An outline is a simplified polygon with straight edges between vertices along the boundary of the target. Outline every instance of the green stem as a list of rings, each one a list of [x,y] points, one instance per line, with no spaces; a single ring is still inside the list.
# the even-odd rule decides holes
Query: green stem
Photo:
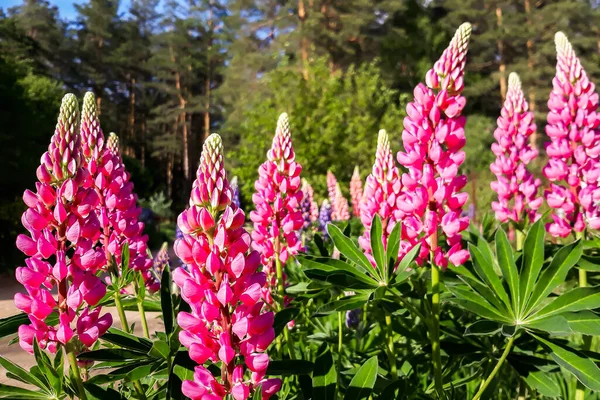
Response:
[[[430,327],[430,323],[418,309],[408,301],[399,295],[393,292],[391,292],[406,309],[413,314],[413,316],[420,318],[427,326],[429,329]]]
[[[479,390],[472,399],[477,400],[481,398],[486,389],[492,381],[493,379],[499,371],[511,350],[515,340],[515,335],[509,339],[509,340],[501,356],[496,365],[486,380],[482,384]]]
[[[283,267],[279,258],[279,254],[277,251],[274,256],[275,257],[277,278],[278,290],[279,295],[281,298],[280,310],[284,308],[285,287],[283,280]],[[283,330],[284,336],[288,350],[289,355],[292,360],[296,358],[293,340],[286,326],[284,326]]]
[[[85,391],[81,377],[81,373],[78,366],[76,356],[73,348],[70,343],[66,344],[65,349],[72,373],[73,374],[78,391],[77,395],[80,400],[87,400],[87,396]]]
[[[585,387],[578,379],[577,382],[575,397],[576,400],[585,400]],[[579,268],[579,287],[588,287],[587,278],[587,271],[583,269]],[[584,335],[582,340],[584,341],[583,346],[584,350],[591,350],[591,337]],[[576,240],[581,240],[584,236],[584,232],[576,232],[575,234]]]
[[[338,312],[338,354],[337,367],[338,375],[341,371],[341,365],[343,346],[343,327],[344,321],[343,314],[342,312]]]
[[[123,330],[127,333],[131,333],[129,327],[129,326],[126,315],[124,310],[119,291],[117,289],[114,296],[115,304],[117,308],[121,323]]]
[[[137,282],[137,278],[135,279],[134,280],[134,285],[136,300],[143,330],[144,337],[148,338],[149,339],[150,338],[147,320],[144,307],[143,304],[143,299],[140,298],[139,295],[140,288]],[[140,290],[144,290],[146,288],[144,288]]]
[[[387,347],[388,358],[390,366],[390,371],[392,380],[397,380],[397,368],[395,354],[393,336],[392,321],[390,315],[386,315],[385,318],[386,325]]]
[[[521,229],[515,228],[516,242],[516,250],[518,251],[522,250],[525,236],[524,237],[524,233],[520,230]]]
[[[133,381],[133,385],[138,395],[140,400],[146,400],[145,392],[141,384],[138,380],[134,380],[136,381]]]
[[[441,359],[440,336],[440,329],[439,325],[440,319],[440,270],[433,260],[432,256],[432,268],[431,272],[432,286],[432,317],[430,329],[430,333],[432,346],[432,355],[433,363],[435,388],[439,398],[443,398],[442,366]]]

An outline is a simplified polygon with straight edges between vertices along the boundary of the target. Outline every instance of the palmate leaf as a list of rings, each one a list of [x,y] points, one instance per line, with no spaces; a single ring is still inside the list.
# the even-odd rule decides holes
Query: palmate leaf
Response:
[[[13,375],[13,378],[27,384],[33,385],[44,390],[47,394],[46,385],[35,376],[29,372],[7,359],[0,356],[0,365],[9,373]]]
[[[528,318],[528,322],[536,321],[540,319],[567,312],[572,312],[577,311],[588,310],[596,308],[600,305],[600,290],[596,287],[579,287],[569,291],[556,298],[534,314],[532,317]]]
[[[319,349],[313,371],[313,394],[315,399],[326,400],[333,400],[335,396],[337,379],[337,375],[332,356],[327,343],[323,343]]]
[[[559,365],[571,373],[584,385],[590,389],[596,391],[600,391],[600,368],[590,359],[581,354],[537,336],[533,335],[540,343],[549,349],[551,358]]]
[[[544,245],[545,229],[541,217],[530,229],[525,239],[523,251],[522,264],[520,278],[520,295],[521,303],[518,315],[522,315],[529,296],[532,292],[536,281],[543,266],[544,258]]]
[[[344,400],[358,400],[367,399],[371,394],[377,378],[378,364],[377,356],[373,356],[360,367],[351,381],[347,391],[344,397]]]
[[[449,299],[454,303],[478,315],[488,319],[505,323],[511,323],[512,319],[499,310],[491,304],[483,297],[476,292],[470,290],[466,287],[454,286],[448,286],[448,290],[456,297]]]
[[[370,293],[365,294],[358,294],[344,297],[344,298],[328,303],[319,308],[314,315],[317,316],[321,316],[328,315],[334,312],[338,312],[352,310],[360,308],[369,300]]]
[[[370,232],[370,240],[372,255],[375,261],[378,273],[378,277],[380,278],[387,276],[386,269],[387,269],[386,256],[382,240],[382,235],[383,229],[380,217],[376,214],[373,219]]]
[[[174,326],[174,314],[172,302],[171,291],[171,273],[169,264],[167,263],[162,273],[160,285],[160,302],[163,319],[165,328],[165,332],[167,335],[173,332]]]
[[[0,399],[24,400],[41,399],[48,399],[48,394],[43,392],[35,391],[30,390],[12,386],[0,384]]]
[[[530,373],[525,379],[528,385],[533,389],[537,391],[544,396],[551,397],[560,397],[560,388],[558,384],[551,374],[547,373],[543,371],[536,371]]]
[[[559,314],[567,320],[573,332],[589,335],[596,336],[600,336],[600,316],[590,311],[581,311],[583,312]]]
[[[388,238],[387,244],[386,255],[385,257],[387,262],[387,273],[386,278],[389,279],[393,272],[398,258],[398,254],[400,246],[400,238],[402,225],[401,221],[395,224]],[[403,271],[407,268],[405,268],[401,271]],[[400,268],[397,269],[400,271]]]
[[[337,285],[350,289],[363,289],[376,288],[380,286],[378,281],[366,274],[361,268],[336,259],[317,257],[306,255],[299,255],[297,258],[304,268],[303,271],[307,277]],[[370,266],[371,271],[375,271],[374,267]]]
[[[477,273],[483,282],[485,282],[489,288],[493,291],[494,295],[504,303],[508,315],[514,319],[514,315],[508,295],[505,290],[500,279],[493,268],[493,260],[490,260],[477,246],[469,245],[469,249],[473,259],[473,265]]]
[[[513,250],[503,229],[498,229],[496,233],[496,252],[499,266],[502,272],[503,278],[507,281],[509,289],[513,311],[514,314],[519,311],[521,302],[520,298],[519,281],[518,271],[514,259]]]
[[[363,271],[368,273],[373,270],[371,263],[361,250],[354,244],[350,238],[346,237],[338,227],[333,224],[328,224],[327,228],[329,235],[334,243],[335,247],[349,260],[359,267],[362,267]]]

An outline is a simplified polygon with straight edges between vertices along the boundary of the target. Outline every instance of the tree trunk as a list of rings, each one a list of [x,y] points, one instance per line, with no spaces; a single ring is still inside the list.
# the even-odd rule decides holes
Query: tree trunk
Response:
[[[304,26],[307,16],[306,11],[303,0],[298,0],[298,15],[300,22],[301,48],[302,70],[302,75],[304,80],[308,80],[308,41],[306,37],[306,30]]]
[[[504,102],[506,95],[507,90],[506,71],[506,67],[504,55],[504,43],[502,39],[498,39],[497,42],[499,61],[499,71],[500,91],[502,102]],[[499,7],[496,8],[497,23],[499,31],[503,33],[503,20],[502,9]]]
[[[98,91],[100,90],[96,91],[96,99],[97,115],[99,116],[101,115],[101,111],[102,95],[100,91]]]
[[[135,104],[136,101],[135,96],[135,89],[136,79],[131,77],[130,82],[130,103],[129,126],[129,139],[126,148],[126,154],[132,157],[135,157],[133,144],[135,143]]]
[[[141,151],[141,155],[140,153],[142,167],[146,168],[145,167],[146,149],[146,123],[145,119],[142,119],[141,124],[141,143],[140,147]]]
[[[180,74],[175,65],[176,59],[173,50],[172,46],[169,46],[171,61],[173,63],[175,71],[175,84],[177,91],[177,97],[178,95],[180,113],[179,118],[182,123],[183,154],[183,167],[184,177],[187,182],[190,176],[189,171],[190,171],[189,164],[189,146],[187,124],[187,115],[185,109],[186,101],[182,93],[181,78]]]

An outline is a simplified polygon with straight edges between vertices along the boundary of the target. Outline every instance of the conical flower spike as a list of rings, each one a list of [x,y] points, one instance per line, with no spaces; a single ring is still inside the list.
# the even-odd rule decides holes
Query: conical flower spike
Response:
[[[60,109],[56,128],[47,152],[41,157],[41,164],[37,171],[37,177],[41,182],[46,183],[60,182],[70,178],[74,177],[81,163],[81,144],[79,134],[79,108],[77,98],[72,94],[68,94],[63,97]]]
[[[100,124],[97,113],[96,98],[92,92],[87,92],[84,97],[81,118],[81,130],[82,150],[83,154],[86,159],[95,158],[97,159],[104,149],[104,136],[100,126]]]
[[[259,168],[259,177],[255,184],[256,193],[252,196],[256,209],[250,213],[250,218],[254,224],[252,235],[253,241],[252,245],[261,255],[271,292],[265,293],[265,298],[268,303],[272,302],[271,294],[277,291],[276,265],[278,261],[285,264],[290,256],[294,256],[303,248],[298,232],[304,225],[300,204],[302,200],[301,181],[300,175],[302,168],[295,160],[294,150],[292,144],[288,116],[284,113],[279,118],[271,149],[267,153],[267,160]],[[285,281],[285,273],[281,277]]]
[[[302,179],[302,186],[303,198],[301,203],[301,207],[304,223],[303,229],[306,230],[311,226],[313,222],[317,221],[319,212],[318,206],[314,198],[314,191],[312,187],[306,179]]]
[[[494,133],[497,142],[492,145],[492,150],[497,158],[489,167],[496,176],[498,180],[491,183],[491,187],[498,195],[498,201],[491,204],[498,221],[505,222],[509,220],[519,223],[525,222],[525,218],[532,222],[539,218],[537,211],[543,201],[543,197],[538,197],[538,190],[541,183],[539,179],[535,179],[526,167],[537,155],[537,150],[531,147],[529,143],[529,138],[536,130],[533,113],[528,111],[528,106],[521,88],[521,83],[517,74],[511,73],[509,77],[509,81],[506,99],[500,115],[497,121],[498,126]]]
[[[117,135],[113,132],[111,132],[108,139],[107,144],[107,149],[112,153],[116,155],[119,155],[119,139]]]
[[[360,175],[358,166],[355,167],[350,183],[350,190],[352,205],[352,211],[355,217],[360,217],[360,205],[363,195],[362,181]]]
[[[402,188],[398,170],[390,147],[388,135],[385,130],[380,130],[378,136],[377,149],[374,163],[371,174],[367,177],[363,200],[361,204],[361,220],[365,229],[363,234],[359,239],[359,243],[374,264],[371,254],[370,231],[374,216],[379,215],[382,221],[384,245],[387,249],[387,238],[395,226],[406,215],[398,208],[397,204]],[[410,247],[405,244],[398,249],[401,256]]]
[[[469,217],[461,217],[462,208],[468,198],[467,194],[459,191],[466,185],[466,176],[458,176],[458,171],[465,158],[465,154],[462,150],[466,142],[464,131],[466,119],[461,114],[466,102],[460,94],[463,88],[463,78],[466,55],[471,29],[469,24],[463,24],[457,31],[449,46],[435,64],[434,68],[427,73],[427,86],[420,84],[414,89],[414,101],[408,104],[402,137],[405,152],[399,152],[397,158],[400,164],[407,168],[408,172],[401,177],[405,190],[396,206],[408,215],[403,221],[403,234],[409,243],[419,239],[421,243],[421,261],[432,251],[434,264],[444,269],[449,263],[460,266],[468,257],[468,251],[462,248],[461,232],[469,226]],[[446,240],[449,250],[445,251],[438,243],[443,234]]]
[[[332,216],[332,211],[331,206],[328,200],[324,199],[322,202],[319,213],[319,229],[324,239],[328,237],[327,225],[332,221],[331,214]]]
[[[566,36],[561,31],[555,35],[557,55],[556,75],[553,81],[553,89],[549,98],[546,132],[551,141],[546,150],[548,162],[543,171],[551,184],[545,195],[548,205],[556,211],[553,216],[553,222],[545,227],[554,237],[566,237],[572,232],[582,232],[585,228],[600,229],[600,190],[598,182],[600,177],[600,139],[598,107],[598,95],[595,91],[595,86],[589,79]]]
[[[427,86],[432,89],[437,89],[446,90],[450,96],[462,92],[464,85],[464,70],[466,62],[466,56],[472,28],[470,23],[463,23],[457,30],[447,49],[443,53],[439,60],[435,63],[433,68],[427,74],[426,78]]]
[[[336,183],[335,200],[336,198],[336,207],[335,207],[337,211],[336,216],[337,216],[337,220],[342,221],[346,221],[350,219],[349,207],[348,200],[344,196],[341,189],[339,183]]]
[[[211,398],[252,398],[252,392],[262,385],[262,398],[267,399],[279,390],[281,383],[280,379],[264,379],[270,359],[265,352],[275,337],[273,326],[274,315],[262,301],[261,295],[266,286],[266,276],[260,269],[260,255],[255,251],[249,251],[251,239],[244,227],[245,217],[243,211],[231,203],[231,191],[223,165],[222,143],[218,135],[212,134],[204,143],[200,164],[190,200],[190,207],[179,215],[178,224],[183,236],[174,243],[175,254],[185,263],[185,268],[176,268],[172,278],[181,290],[182,299],[189,304],[191,312],[179,312],[177,319],[182,330],[179,335],[180,342],[189,350],[190,358],[198,364],[192,380],[185,380],[182,385],[182,393],[192,399],[209,398],[204,396],[209,394]],[[215,378],[205,366],[209,362],[222,370],[221,378]],[[206,201],[204,190],[209,194],[214,201]]]
[[[337,180],[334,174],[329,170],[327,172],[327,187],[328,193],[329,203],[331,207],[331,217],[333,221],[338,221],[337,216],[336,207],[337,203],[336,198],[336,194]]]

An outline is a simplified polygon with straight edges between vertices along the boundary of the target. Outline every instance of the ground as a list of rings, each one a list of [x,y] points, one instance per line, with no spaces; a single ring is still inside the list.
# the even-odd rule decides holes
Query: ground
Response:
[[[20,291],[24,292],[23,287],[12,276],[0,275],[0,319],[5,318],[18,313],[13,300],[14,294]],[[12,337],[0,339],[0,355],[28,370],[35,362],[34,357],[22,349],[18,344],[8,345]],[[135,323],[135,334],[142,336],[141,322],[138,312],[128,311],[126,312],[129,324]],[[159,313],[147,313],[150,333],[162,328],[162,320],[158,319]],[[7,384],[15,386],[25,386],[16,381],[7,378],[5,369],[0,366],[0,384]],[[107,308],[104,310],[112,312],[114,320],[113,326],[121,328],[121,326],[116,309]]]

